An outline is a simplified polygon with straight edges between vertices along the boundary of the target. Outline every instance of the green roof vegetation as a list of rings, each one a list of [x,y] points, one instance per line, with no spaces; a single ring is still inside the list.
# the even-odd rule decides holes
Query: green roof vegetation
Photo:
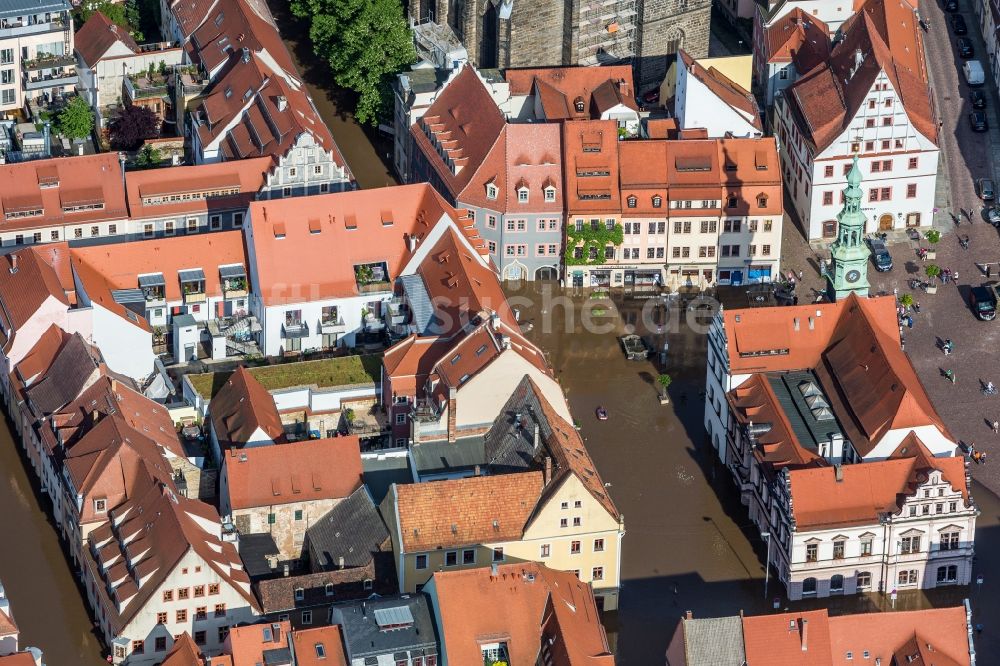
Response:
[[[358,355],[310,361],[285,363],[248,367],[249,372],[269,391],[301,386],[315,386],[321,388],[376,383],[380,381],[382,362],[382,356],[376,355]],[[187,376],[195,390],[204,397],[212,398],[224,386],[232,371],[211,373],[191,374]]]

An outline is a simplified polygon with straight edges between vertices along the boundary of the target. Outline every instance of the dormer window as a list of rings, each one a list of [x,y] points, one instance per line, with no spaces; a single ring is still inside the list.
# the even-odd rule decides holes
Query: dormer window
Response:
[[[95,499],[93,503],[95,513],[106,513],[107,509],[107,499]]]
[[[627,204],[628,208],[636,208],[637,206],[637,197],[633,195],[630,195],[627,199]]]
[[[584,99],[579,95],[574,101],[574,108],[577,113],[583,113],[585,110],[585,103]]]
[[[554,202],[556,198],[556,192],[555,187],[549,186],[544,188],[544,198],[545,202]]]
[[[660,208],[662,205],[662,198],[658,195],[652,197],[652,206],[655,208]]]
[[[527,187],[521,187],[517,189],[518,195],[518,203],[527,203],[529,200],[529,191]]]
[[[498,196],[498,189],[495,184],[490,183],[486,185],[486,195],[488,199],[492,200],[496,200]]]
[[[767,195],[763,194],[759,194],[757,197],[757,203],[758,207],[763,208],[767,206],[768,200]]]
[[[296,588],[294,591],[294,598],[296,601],[300,601],[304,600],[304,588]]]

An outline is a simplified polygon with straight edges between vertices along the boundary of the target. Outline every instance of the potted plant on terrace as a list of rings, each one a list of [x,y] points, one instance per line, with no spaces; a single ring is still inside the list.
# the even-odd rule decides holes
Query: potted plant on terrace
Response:
[[[659,398],[660,404],[668,404],[669,402],[668,389],[672,382],[672,378],[669,374],[663,373],[658,376],[656,381],[659,387]]]
[[[925,272],[928,278],[932,281],[939,277],[941,273],[941,268],[933,263],[925,267]],[[937,288],[936,284],[932,282],[929,282],[926,288],[927,294],[936,294]]]
[[[926,240],[932,245],[936,245],[940,240],[941,235],[939,231],[931,228],[930,230],[926,231],[924,235]],[[926,259],[931,260],[936,260],[936,250],[933,249],[929,249],[926,255]]]

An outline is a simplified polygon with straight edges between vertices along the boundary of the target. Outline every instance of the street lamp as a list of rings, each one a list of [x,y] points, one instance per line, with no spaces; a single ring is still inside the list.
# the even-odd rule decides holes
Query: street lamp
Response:
[[[762,532],[761,535],[767,542],[767,553],[765,563],[765,575],[764,598],[766,601],[767,597],[767,591],[769,579],[769,570],[770,548],[770,532]]]

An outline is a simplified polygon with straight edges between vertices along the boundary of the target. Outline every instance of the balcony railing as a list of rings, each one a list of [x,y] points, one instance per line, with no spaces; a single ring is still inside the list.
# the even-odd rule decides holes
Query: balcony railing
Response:
[[[31,71],[51,68],[75,66],[76,62],[72,56],[60,55],[43,55],[30,60],[22,60],[22,69],[26,71]]]
[[[200,303],[206,301],[206,296],[205,289],[203,284],[187,283],[182,283],[182,289],[185,303]]]
[[[166,97],[169,91],[164,78],[162,84],[158,81],[152,82],[145,78],[138,78],[129,77],[125,78],[126,91],[132,100],[148,98]]]
[[[364,284],[358,284],[358,289],[359,293],[369,293],[391,291],[391,284],[387,281],[377,281],[373,282],[369,282]]]
[[[234,279],[232,280],[224,280],[223,285],[224,298],[227,299],[239,298],[247,296],[248,292],[247,287],[247,283],[245,279]]]
[[[158,289],[148,288],[143,290],[144,297],[147,303],[159,303],[165,301],[165,294],[163,289]]]
[[[342,317],[339,314],[332,317],[320,318],[319,322],[319,326],[321,333],[340,333],[346,331],[346,325]]]
[[[307,323],[303,321],[297,322],[287,322],[282,325],[282,338],[303,338],[309,336],[309,328]]]
[[[435,422],[439,420],[441,413],[436,404],[432,401],[424,399],[418,399],[414,404],[412,410],[412,417],[416,420],[423,422]]]
[[[79,78],[75,71],[62,73],[45,75],[45,76],[30,78],[24,77],[24,89],[30,91],[56,87],[75,85],[79,82]]]
[[[6,21],[0,22],[0,39],[12,37],[18,37],[66,30],[67,25],[61,16],[53,16],[49,22],[30,24],[30,25],[23,21]]]

